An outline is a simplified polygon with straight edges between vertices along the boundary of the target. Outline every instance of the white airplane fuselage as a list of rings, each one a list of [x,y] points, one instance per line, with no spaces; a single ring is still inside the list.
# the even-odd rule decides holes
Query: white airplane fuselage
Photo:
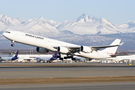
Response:
[[[14,57],[1,57],[2,60],[7,61],[12,61],[10,60]]]
[[[17,31],[7,31],[3,33],[3,36],[12,41],[14,41],[20,43],[29,45],[43,48],[47,49],[54,52],[57,52],[57,49],[53,47],[61,47],[59,46],[64,47],[80,47],[80,45],[77,45],[68,43],[61,41],[56,40],[47,38],[40,36],[35,35],[27,33],[25,33]],[[88,58],[98,58],[96,59],[101,58],[106,58],[110,57],[110,54],[108,52],[104,52],[99,50],[98,51],[94,51],[89,53],[82,52],[82,51],[73,54],[75,55]]]

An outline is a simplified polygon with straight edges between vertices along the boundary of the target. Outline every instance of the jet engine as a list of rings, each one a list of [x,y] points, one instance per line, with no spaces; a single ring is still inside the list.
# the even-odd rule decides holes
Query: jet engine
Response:
[[[87,53],[93,52],[92,51],[91,47],[85,46],[81,46],[81,51]]]
[[[58,50],[57,51],[61,53],[68,53],[69,52],[68,48],[64,47],[58,47]]]
[[[42,53],[46,53],[50,51],[44,48],[37,47],[36,50],[37,52]]]

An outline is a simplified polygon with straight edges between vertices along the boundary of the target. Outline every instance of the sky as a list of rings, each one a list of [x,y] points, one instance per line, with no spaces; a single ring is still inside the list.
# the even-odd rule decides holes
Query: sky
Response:
[[[0,0],[0,15],[2,14],[15,18],[19,18],[23,20],[32,19],[36,19],[42,17],[48,20],[53,20],[57,22],[62,22],[66,20],[74,20],[83,14],[89,15],[92,17],[100,18],[104,18],[113,23],[119,25],[125,23],[129,21],[135,21],[135,0]]]

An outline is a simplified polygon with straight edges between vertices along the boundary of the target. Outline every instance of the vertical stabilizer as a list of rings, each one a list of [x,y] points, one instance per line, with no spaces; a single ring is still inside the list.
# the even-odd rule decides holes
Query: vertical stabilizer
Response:
[[[118,46],[114,46],[116,47],[110,47],[103,50],[102,51],[110,55],[114,55],[116,52],[118,48]],[[111,45],[119,45],[121,41],[121,39],[117,39],[110,44]]]
[[[57,58],[57,53],[56,53],[49,59],[52,60],[56,60]]]
[[[19,51],[17,51],[15,55],[11,60],[15,60],[18,59],[18,55]]]

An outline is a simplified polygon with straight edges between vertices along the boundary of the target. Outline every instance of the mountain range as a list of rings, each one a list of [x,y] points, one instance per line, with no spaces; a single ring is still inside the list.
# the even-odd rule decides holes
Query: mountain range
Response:
[[[82,14],[81,16],[74,20],[67,20],[63,22],[59,23],[52,20],[47,20],[42,17],[41,17],[37,19],[33,19],[23,20],[16,18],[9,17],[5,15],[1,14],[3,15],[0,15],[0,41],[1,39],[0,45],[6,48],[7,43],[11,43],[5,39],[2,35],[2,33],[6,30],[16,30],[20,31],[34,34],[52,38],[68,42],[81,45],[90,45],[88,46],[95,45],[106,45],[112,42],[114,39],[119,38],[123,40],[126,44],[125,43],[122,47],[122,50],[126,49],[127,50],[131,50],[135,49],[134,47],[135,43],[134,41],[135,33],[134,35],[135,29],[135,21],[130,21],[123,24],[119,25],[114,24],[103,18],[99,18],[88,16],[90,15]],[[127,44],[130,43],[131,47],[126,47]]]

